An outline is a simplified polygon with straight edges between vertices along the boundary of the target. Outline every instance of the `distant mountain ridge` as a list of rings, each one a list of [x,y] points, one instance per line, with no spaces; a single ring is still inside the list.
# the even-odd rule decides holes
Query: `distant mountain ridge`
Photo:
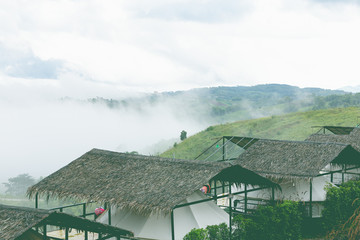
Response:
[[[116,99],[94,98],[86,100],[90,103],[95,104],[104,104],[108,107],[114,109],[129,109],[141,112],[151,111],[153,109],[164,107],[166,111],[170,111],[181,118],[191,118],[201,122],[205,120],[210,124],[222,123],[288,113],[300,111],[304,111],[316,109],[322,109],[337,106],[335,107],[349,106],[343,104],[341,98],[336,98],[336,102],[327,107],[326,98],[330,96],[336,96],[353,95],[341,90],[330,90],[318,88],[301,88],[293,86],[280,84],[266,84],[247,87],[243,86],[202,88],[185,91],[167,92],[146,94],[132,98]]]

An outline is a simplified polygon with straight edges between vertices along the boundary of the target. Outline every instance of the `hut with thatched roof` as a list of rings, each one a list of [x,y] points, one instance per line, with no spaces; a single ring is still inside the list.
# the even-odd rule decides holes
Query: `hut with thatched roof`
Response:
[[[0,204],[0,239],[5,240],[36,240],[49,239],[49,228],[54,226],[66,229],[76,229],[84,232],[84,239],[88,239],[85,237],[89,233],[96,233],[106,238],[110,237],[114,237],[117,239],[122,239],[122,237],[133,236],[132,232],[122,229],[93,221],[83,218],[77,217],[64,213],[53,211],[38,209],[4,205]],[[68,239],[66,237],[61,239]]]
[[[340,134],[336,132],[338,134],[325,134],[320,131],[318,133],[310,135],[306,140],[307,141],[325,142],[334,143],[339,143],[348,144],[352,146],[356,150],[360,151],[360,128],[350,128],[353,129],[349,132],[347,131],[344,133]],[[346,128],[344,127],[337,127],[341,129]]]
[[[280,184],[282,192],[276,191],[275,198],[280,200],[284,199],[297,200],[308,202],[309,206],[309,216],[320,216],[321,208],[320,204],[315,208],[315,204],[325,200],[325,192],[323,188],[330,182],[323,176],[334,174],[328,171],[330,165],[336,165],[345,166],[360,167],[360,153],[349,144],[324,142],[302,141],[288,141],[261,139],[257,139],[245,152],[241,154],[235,162],[247,168]],[[263,197],[270,194],[265,191],[254,194],[258,197]]]
[[[43,196],[57,198],[71,198],[102,203],[106,203],[111,206],[99,219],[120,227],[128,226],[129,230],[133,231],[136,237],[140,237],[156,239],[180,239],[194,227],[203,227],[207,225],[221,223],[225,218],[229,219],[226,214],[214,204],[213,199],[199,193],[199,189],[204,185],[212,181],[234,183],[276,188],[278,185],[263,177],[236,164],[232,164],[227,162],[215,163],[162,158],[154,156],[146,156],[114,152],[103,150],[93,149],[59,170],[29,188],[28,193],[29,197]],[[115,222],[116,216],[122,216],[121,220],[127,217],[128,221],[119,221]],[[190,218],[194,218],[198,225],[191,224]],[[206,219],[203,225],[197,220]],[[210,218],[208,212],[215,214]],[[123,225],[130,222],[131,226]],[[150,231],[144,229],[144,225]],[[150,221],[152,225],[147,225]]]
[[[319,129],[316,134],[328,134],[343,135],[347,135],[351,133],[357,127],[353,127],[335,126],[313,126],[313,128],[317,128]]]
[[[312,141],[330,143],[337,143],[348,144],[358,151],[360,151],[360,128],[356,127],[331,127],[329,131],[328,126],[323,127],[324,131],[320,130],[315,134],[310,135],[305,141]],[[327,170],[327,171],[332,173],[328,176],[331,182],[340,183],[350,179],[359,178],[360,174],[360,170],[357,166],[341,165],[330,165]],[[330,130],[331,134],[327,134]]]

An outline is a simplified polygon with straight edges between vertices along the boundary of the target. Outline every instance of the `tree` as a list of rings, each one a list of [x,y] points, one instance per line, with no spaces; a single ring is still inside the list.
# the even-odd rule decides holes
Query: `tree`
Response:
[[[5,192],[6,193],[11,195],[18,196],[25,195],[26,192],[28,187],[32,186],[36,182],[34,178],[28,174],[21,174],[17,176],[12,178],[9,178],[7,183],[3,183],[7,189]]]
[[[182,130],[180,136],[180,140],[182,141],[186,139],[187,137],[187,132],[184,130]]]

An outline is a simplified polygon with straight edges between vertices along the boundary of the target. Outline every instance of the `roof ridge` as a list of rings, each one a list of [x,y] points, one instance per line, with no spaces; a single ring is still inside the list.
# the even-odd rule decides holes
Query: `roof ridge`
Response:
[[[293,143],[298,143],[305,144],[314,143],[319,144],[323,144],[325,145],[330,143],[328,142],[318,142],[314,141],[294,140],[283,140],[273,139],[261,138],[257,138],[253,137],[253,139],[257,139],[259,141],[271,141],[276,142]],[[342,145],[345,146],[350,144],[339,143],[335,143],[335,142],[331,144],[340,145]],[[234,136],[233,137],[248,138],[252,138],[252,137]],[[225,136],[227,137],[231,137],[232,136]]]
[[[87,153],[94,153],[111,155],[124,156],[130,156],[136,158],[140,158],[140,157],[149,159],[154,160],[163,161],[176,162],[181,163],[181,162],[185,163],[200,164],[206,164],[221,165],[219,164],[225,165],[226,162],[222,163],[221,162],[207,161],[198,160],[184,159],[172,158],[168,158],[152,155],[134,154],[130,153],[118,152],[110,150],[101,149],[95,148],[94,148]]]

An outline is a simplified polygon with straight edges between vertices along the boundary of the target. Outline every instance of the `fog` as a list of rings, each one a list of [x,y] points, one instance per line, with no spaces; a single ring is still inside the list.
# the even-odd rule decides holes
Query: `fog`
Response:
[[[1,171],[0,182],[4,182],[10,177],[23,173],[28,173],[35,177],[46,176],[74,160],[93,148],[97,148],[124,152],[136,151],[143,154],[157,154],[162,147],[168,143],[170,147],[180,136],[181,130],[186,130],[190,136],[208,126],[206,122],[199,122],[185,114],[175,114],[176,105],[164,102],[153,106],[146,103],[142,105],[141,110],[129,108],[119,109],[111,109],[102,104],[92,104],[84,100],[39,100],[41,99],[25,101],[22,97],[20,101],[0,100],[0,159],[5,167]]]

